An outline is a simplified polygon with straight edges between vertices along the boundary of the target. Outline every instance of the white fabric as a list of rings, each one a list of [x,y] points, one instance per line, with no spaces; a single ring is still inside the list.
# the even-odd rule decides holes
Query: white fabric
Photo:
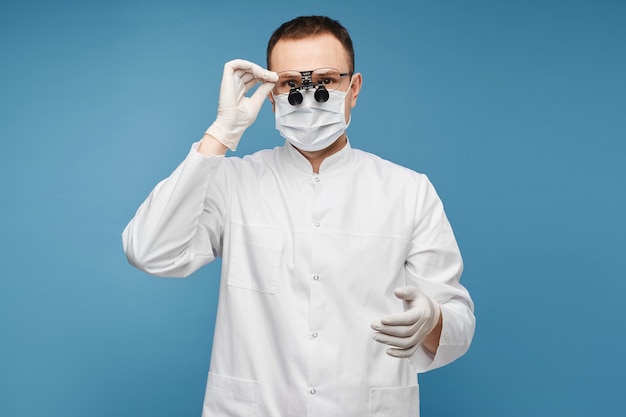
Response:
[[[240,416],[288,417],[297,416],[344,417],[383,416],[404,417],[419,415],[419,401],[416,373],[442,366],[464,354],[471,343],[475,324],[472,299],[459,281],[463,262],[439,198],[427,177],[347,146],[322,162],[319,175],[313,173],[308,162],[290,144],[242,158],[204,157],[196,152],[196,143],[187,157],[169,178],[158,184],[123,232],[123,245],[131,264],[157,276],[186,276],[219,256],[223,258],[217,319],[203,417]],[[413,285],[440,304],[444,325],[438,354],[432,358],[422,347],[409,359],[393,358],[385,353],[386,346],[373,340],[370,322],[391,313],[404,311],[402,303],[392,292],[402,285]]]

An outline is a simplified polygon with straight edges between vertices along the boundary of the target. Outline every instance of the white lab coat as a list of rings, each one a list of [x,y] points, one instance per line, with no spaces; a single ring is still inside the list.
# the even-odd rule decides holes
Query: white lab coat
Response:
[[[321,163],[320,174],[314,174],[309,163],[290,144],[242,158],[201,156],[195,143],[187,157],[171,176],[158,184],[123,232],[123,246],[130,262],[144,271],[159,276],[183,277],[221,256],[222,274],[215,334],[203,412],[203,417],[250,416],[276,417],[299,416],[339,417],[388,416],[419,416],[419,398],[416,373],[440,367],[462,356],[470,346],[475,324],[472,299],[459,281],[462,270],[462,259],[441,202],[426,176],[347,146]],[[411,359],[396,359],[385,354],[386,346],[372,340],[371,322],[388,314],[403,311],[402,303],[393,294],[395,287],[412,284],[440,303],[444,323],[439,350],[434,357],[421,348]]]

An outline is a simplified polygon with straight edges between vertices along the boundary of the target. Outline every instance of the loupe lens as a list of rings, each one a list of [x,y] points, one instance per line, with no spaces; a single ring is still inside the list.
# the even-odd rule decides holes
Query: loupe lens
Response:
[[[316,90],[314,96],[314,97],[317,102],[326,102],[329,98],[329,94],[326,88],[322,85],[320,85]]]
[[[289,93],[288,98],[288,102],[292,105],[297,105],[301,104],[303,100],[303,96],[302,95],[298,90],[292,89]]]

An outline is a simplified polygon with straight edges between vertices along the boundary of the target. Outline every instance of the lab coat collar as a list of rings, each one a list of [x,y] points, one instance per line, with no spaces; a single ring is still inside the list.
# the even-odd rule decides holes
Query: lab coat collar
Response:
[[[348,138],[346,138],[346,145],[337,152],[324,159],[320,167],[320,174],[326,174],[339,171],[349,167],[354,160],[354,154]],[[286,140],[284,147],[286,158],[289,163],[300,171],[309,174],[311,173],[311,165],[307,159],[292,145]]]

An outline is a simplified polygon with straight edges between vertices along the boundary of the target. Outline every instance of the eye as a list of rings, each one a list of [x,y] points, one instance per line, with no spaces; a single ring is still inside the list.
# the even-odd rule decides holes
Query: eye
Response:
[[[314,71],[314,80],[316,85],[323,85],[327,89],[332,91],[338,88],[341,80],[340,74],[338,70],[330,68],[322,68]]]
[[[287,93],[291,90],[295,88],[299,88],[300,84],[299,80],[295,77],[291,76],[284,77],[280,77],[278,82],[276,84],[276,88],[279,93]]]
[[[333,91],[331,90],[337,89],[340,83],[340,78],[338,77],[334,77],[326,76],[328,77],[324,77],[319,80],[318,79],[318,84],[323,84],[327,89]]]

